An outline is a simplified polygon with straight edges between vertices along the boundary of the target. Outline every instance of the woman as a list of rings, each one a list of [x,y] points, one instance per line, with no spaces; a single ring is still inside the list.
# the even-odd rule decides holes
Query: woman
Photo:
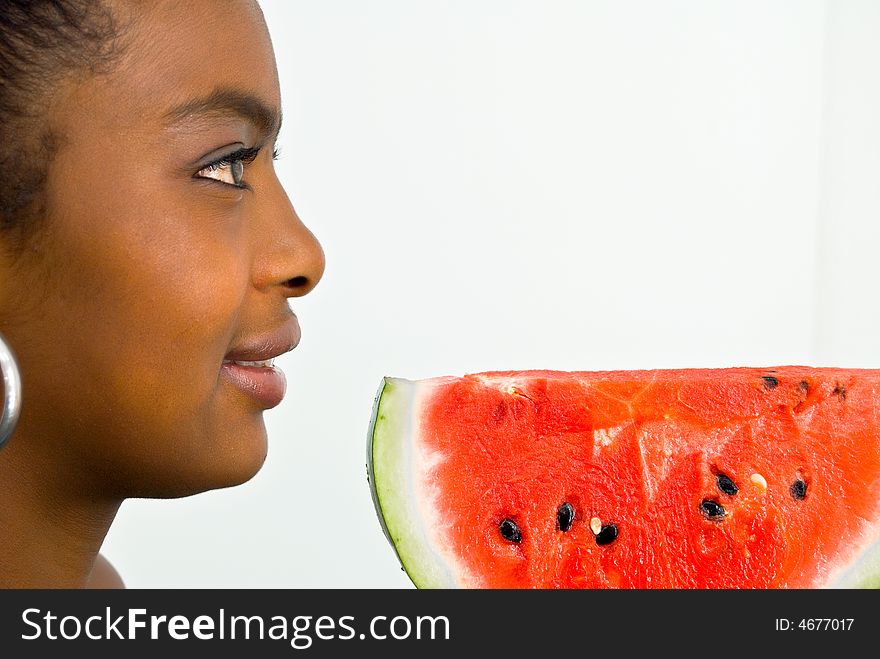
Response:
[[[0,198],[0,332],[18,359],[22,385],[21,414],[11,439],[0,451],[0,481],[4,491],[0,514],[0,585],[18,587],[74,587],[119,583],[108,563],[96,556],[121,502],[128,497],[176,497],[242,483],[258,472],[268,450],[262,412],[280,403],[285,380],[270,360],[296,347],[301,332],[287,299],[308,294],[323,275],[324,257],[320,245],[296,215],[273,170],[273,152],[281,121],[280,92],[271,43],[260,9],[254,0],[168,0],[0,0],[0,162],[7,177]]]

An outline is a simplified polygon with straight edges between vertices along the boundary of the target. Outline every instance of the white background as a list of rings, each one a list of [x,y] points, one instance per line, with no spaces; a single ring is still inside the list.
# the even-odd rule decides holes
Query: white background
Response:
[[[365,441],[373,397],[383,375],[416,378],[498,369],[553,368],[569,370],[792,364],[880,367],[877,246],[880,242],[880,6],[876,0],[705,1],[465,0],[262,0],[278,59],[285,113],[278,170],[299,213],[322,242],[328,259],[325,278],[309,297],[291,301],[304,329],[300,347],[280,362],[289,377],[288,397],[266,416],[271,448],[264,470],[247,485],[175,501],[128,501],[105,542],[105,552],[131,587],[411,587],[380,530],[365,478]]]

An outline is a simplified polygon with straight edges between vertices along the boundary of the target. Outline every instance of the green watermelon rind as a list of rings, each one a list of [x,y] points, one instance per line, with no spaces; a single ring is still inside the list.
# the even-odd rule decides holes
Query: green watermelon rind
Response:
[[[408,455],[411,444],[412,408],[417,383],[402,379],[384,377],[375,398],[368,432],[367,453],[367,470],[373,502],[385,536],[393,547],[404,570],[418,588],[444,588],[440,565],[428,541],[417,525],[421,518],[409,482],[412,474]]]

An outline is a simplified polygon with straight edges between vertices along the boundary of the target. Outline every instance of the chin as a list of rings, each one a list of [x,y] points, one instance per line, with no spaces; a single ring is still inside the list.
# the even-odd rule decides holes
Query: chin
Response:
[[[202,469],[196,474],[190,473],[182,474],[172,480],[166,480],[156,485],[146,487],[134,497],[139,498],[182,498],[209,491],[232,487],[246,483],[258,473],[266,457],[246,463],[238,461],[233,464],[221,465],[213,465],[209,471]]]
[[[221,489],[243,484],[253,478],[259,471],[265,462],[268,446],[266,431],[261,419],[259,427],[250,429],[246,432],[233,433],[228,431],[197,439],[189,438],[188,444],[189,450],[176,452],[166,463],[152,465],[152,476],[142,472],[140,476],[140,485],[130,497],[143,498],[180,498],[212,490]]]
[[[261,422],[260,433],[247,437],[235,436],[233,447],[226,446],[225,450],[212,454],[201,466],[198,470],[187,470],[194,473],[190,491],[177,496],[186,496],[200,492],[240,485],[250,480],[260,471],[267,457],[268,443],[265,429]]]

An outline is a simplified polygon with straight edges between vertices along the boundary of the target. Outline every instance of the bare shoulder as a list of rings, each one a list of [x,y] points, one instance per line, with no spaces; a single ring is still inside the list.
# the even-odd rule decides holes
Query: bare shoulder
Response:
[[[107,559],[99,553],[95,560],[91,574],[86,587],[93,589],[124,589],[125,585],[117,571]]]

